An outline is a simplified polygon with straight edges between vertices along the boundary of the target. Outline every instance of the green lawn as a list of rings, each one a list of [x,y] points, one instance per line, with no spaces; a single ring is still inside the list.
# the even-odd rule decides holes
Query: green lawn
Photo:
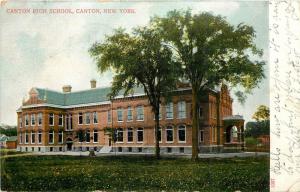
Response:
[[[268,183],[269,177],[269,159],[265,157],[254,158],[214,159],[202,159],[197,162],[193,162],[186,158],[164,158],[158,161],[151,157],[137,156],[86,157],[70,156],[23,156],[19,157],[10,157],[1,159],[1,190],[17,191],[21,190],[32,191],[55,191],[59,190],[72,191],[80,191],[103,190],[107,191],[124,190],[131,190],[142,191],[146,190],[189,191],[193,190],[206,191],[233,191],[237,190],[246,191],[269,191]]]
[[[24,152],[19,152],[14,149],[0,149],[0,156],[14,155],[19,154],[24,154]]]

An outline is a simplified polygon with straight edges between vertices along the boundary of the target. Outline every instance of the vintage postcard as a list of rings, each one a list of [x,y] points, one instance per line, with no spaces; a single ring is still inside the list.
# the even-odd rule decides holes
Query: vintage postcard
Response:
[[[85,1],[1,0],[0,14],[0,101],[1,191],[10,191],[300,191],[299,90],[299,25],[299,1],[157,1],[135,1],[89,0]]]

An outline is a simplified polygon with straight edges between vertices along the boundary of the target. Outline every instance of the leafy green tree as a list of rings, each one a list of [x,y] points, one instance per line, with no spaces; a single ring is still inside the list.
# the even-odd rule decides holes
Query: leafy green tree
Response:
[[[122,90],[124,90],[124,95],[127,95],[131,93],[135,87],[143,87],[144,91],[148,97],[149,102],[155,115],[155,134],[156,138],[155,145],[156,157],[160,159],[159,137],[158,133],[159,123],[159,114],[160,106],[163,98],[167,98],[175,87],[179,71],[179,65],[174,61],[172,52],[168,46],[163,44],[160,33],[154,30],[150,27],[141,27],[133,29],[132,34],[127,33],[122,29],[115,30],[114,34],[106,37],[105,42],[101,43],[95,43],[89,50],[92,57],[96,60],[98,68],[101,73],[111,69],[117,73],[113,78],[112,89],[110,96],[115,96]]]
[[[155,26],[158,31],[163,35],[164,44],[171,48],[177,61],[181,63],[184,75],[190,82],[192,86],[192,112],[193,116],[192,125],[192,159],[195,160],[198,158],[198,136],[199,118],[197,114],[199,113],[199,98],[204,89],[209,88],[213,88],[224,83],[232,87],[244,88],[243,91],[236,92],[242,102],[245,98],[243,93],[250,93],[251,90],[256,87],[264,76],[264,72],[263,67],[265,63],[260,60],[253,61],[250,57],[252,56],[260,58],[263,52],[257,48],[254,42],[255,32],[252,27],[242,23],[236,26],[231,25],[224,17],[214,15],[206,12],[193,15],[190,10],[182,11],[173,10],[167,13],[166,17],[155,17],[151,19],[151,25]],[[218,141],[220,141],[220,130],[218,127]],[[220,121],[220,116],[217,120]]]
[[[253,114],[252,118],[256,120],[257,121],[262,121],[269,120],[270,118],[270,112],[269,107],[268,107],[264,105],[260,105],[257,109],[257,111]]]
[[[245,137],[252,137],[256,138],[262,135],[269,135],[270,133],[270,121],[268,120],[263,120],[265,121],[252,122],[248,122],[246,125],[245,133]]]

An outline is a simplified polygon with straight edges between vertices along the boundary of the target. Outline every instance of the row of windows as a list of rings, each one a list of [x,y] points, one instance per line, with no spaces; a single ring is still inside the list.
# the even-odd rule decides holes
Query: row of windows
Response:
[[[42,142],[42,131],[34,132],[33,131],[29,133],[25,132],[24,135],[24,143],[27,144],[30,142],[32,144],[35,144],[36,142],[39,144],[43,143]],[[49,143],[52,144],[54,143],[54,131],[49,131],[48,133],[49,139]],[[58,143],[63,143],[63,131],[59,131],[58,134]],[[23,135],[22,133],[18,136],[20,137],[19,139],[20,143],[23,143]],[[36,134],[37,136],[37,142],[36,140]],[[29,140],[30,138],[30,141]]]
[[[79,111],[78,116],[78,123],[79,125],[86,124],[92,124],[90,123],[96,124],[99,122],[98,117],[98,113],[96,112],[88,112],[84,113]],[[36,125],[41,126],[43,122],[43,117],[42,113],[37,113],[39,114],[30,114],[32,115],[26,114],[25,117],[25,126],[30,126],[28,125],[34,126]],[[178,103],[178,117],[179,119],[186,118],[186,103],[185,101],[181,101],[179,102]],[[173,110],[174,112],[173,103],[168,103],[166,106],[166,119],[173,119],[174,115]],[[139,121],[143,121],[144,119],[144,110],[143,106],[137,106],[136,109],[136,120]],[[66,124],[67,130],[72,130],[72,115],[67,113],[66,118]],[[131,106],[130,105],[127,109],[127,121],[133,121],[133,110]],[[124,120],[123,113],[123,109],[118,107],[117,112],[117,121],[121,122]],[[54,122],[55,116],[53,113],[49,113],[48,120],[48,122],[50,126],[54,126]],[[58,117],[58,125],[63,127],[64,123],[64,118],[63,114],[59,114]],[[111,111],[108,111],[108,116],[107,114],[108,122],[112,122],[112,118]],[[19,120],[19,125],[22,129],[23,125],[22,117],[20,117]],[[161,109],[160,111],[160,119],[162,118]],[[92,113],[92,117],[91,119],[91,115]]]
[[[166,142],[170,142],[170,143],[174,142],[174,128],[171,126],[167,126],[165,129],[165,136]],[[186,140],[186,127],[183,125],[182,125],[178,127],[178,142],[185,142]],[[143,128],[138,128],[136,131],[136,139],[138,143],[140,142],[142,143],[144,139],[144,132]],[[122,128],[118,128],[116,134],[116,141],[122,143],[124,140],[124,131]],[[127,142],[133,142],[133,128],[127,128]],[[159,137],[158,139],[160,143],[162,140],[162,128],[159,128],[158,133]],[[155,134],[153,134],[154,136],[154,141],[155,139]]]

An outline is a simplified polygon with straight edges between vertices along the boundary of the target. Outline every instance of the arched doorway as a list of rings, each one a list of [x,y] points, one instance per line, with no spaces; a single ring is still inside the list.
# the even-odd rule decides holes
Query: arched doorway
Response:
[[[72,151],[72,148],[73,142],[71,138],[68,138],[66,141],[67,147],[67,151]]]
[[[230,126],[226,128],[226,143],[228,143],[237,142],[238,140],[238,130],[236,126]]]

